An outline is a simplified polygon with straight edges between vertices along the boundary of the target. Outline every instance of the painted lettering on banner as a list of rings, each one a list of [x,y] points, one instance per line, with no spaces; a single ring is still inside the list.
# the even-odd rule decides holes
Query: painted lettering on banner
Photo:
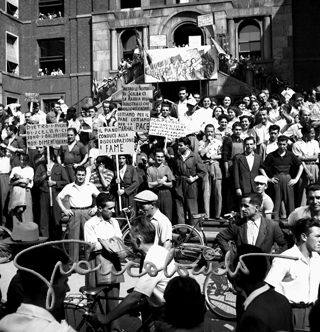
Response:
[[[151,118],[150,121],[149,135],[153,135],[157,136],[166,137],[172,139],[183,137],[185,136],[186,125],[177,121],[170,121],[159,118]]]

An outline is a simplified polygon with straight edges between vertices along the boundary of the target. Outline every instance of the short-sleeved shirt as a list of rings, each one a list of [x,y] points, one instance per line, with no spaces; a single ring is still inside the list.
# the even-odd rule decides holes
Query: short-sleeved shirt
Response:
[[[265,141],[269,139],[269,128],[272,123],[268,121],[267,121],[265,125],[261,123],[255,126],[254,126],[253,130],[255,131],[257,139],[257,144],[260,144]]]
[[[54,318],[50,312],[38,306],[23,303],[18,309],[17,312],[6,316],[0,321],[0,331],[5,332],[75,332],[75,330],[64,321],[60,323]]]
[[[210,145],[208,151],[202,158],[204,161],[209,160],[211,160],[211,157],[214,156],[220,155],[221,157],[222,151],[222,141],[217,139],[213,138],[211,143],[205,138],[199,142],[199,153],[209,145]]]
[[[289,226],[294,226],[300,218],[301,219],[310,218],[312,217],[311,213],[310,208],[309,206],[303,206],[297,208],[290,214],[288,218],[288,222]]]
[[[155,241],[154,243],[158,245],[163,246],[165,242],[169,241],[167,240],[172,240],[172,225],[169,219],[168,219],[158,208],[156,212],[150,221],[154,225],[156,230]]]
[[[176,272],[171,278],[165,277],[164,271],[160,271],[157,276],[150,276],[148,273],[139,278],[134,290],[147,296],[150,304],[154,307],[158,307],[164,304],[165,302],[163,295],[164,295],[164,291],[170,279],[176,276]],[[166,249],[158,245],[153,245],[149,250],[146,255],[144,263],[149,262],[154,264],[158,269],[163,268],[166,260],[166,258],[169,253]],[[168,273],[172,272],[174,268],[174,263],[172,260],[168,267]]]
[[[300,258],[296,260],[278,258],[274,258],[271,268],[265,280],[269,284],[274,287],[276,291],[284,295],[288,299],[290,303],[298,303],[303,302],[307,304],[317,301],[320,279],[320,257],[318,253],[312,252],[309,263],[296,245],[280,254]]]
[[[306,142],[303,140],[299,140],[293,144],[292,151],[296,156],[303,157],[305,156],[310,157],[316,155],[318,155],[320,152],[319,146],[319,142],[315,140],[313,140]]]
[[[282,156],[281,157],[277,150],[268,155],[262,165],[263,168],[268,167],[266,168],[271,167],[272,174],[276,174],[280,172],[289,173],[291,168],[291,166],[299,166],[301,165],[301,161],[291,152],[290,151],[286,151],[284,155]]]
[[[99,191],[93,183],[84,183],[83,185],[79,186],[74,183],[76,182],[74,182],[65,186],[62,191],[58,194],[58,197],[62,200],[67,196],[69,196],[70,206],[70,207],[77,208],[81,208],[88,207],[92,205],[92,195],[97,196],[98,196],[100,192]]]
[[[157,167],[158,166],[152,166],[147,169],[147,181],[149,182],[153,182],[158,180],[156,179],[162,179],[165,175],[167,178],[167,182],[170,182],[174,180],[174,177],[171,170],[167,165],[162,164]]]
[[[108,239],[116,236],[117,237],[122,238],[122,233],[120,229],[119,224],[117,220],[113,218],[107,221],[102,218],[98,216],[94,216],[87,221],[84,226],[84,237],[85,241],[96,244],[96,250],[101,250],[102,246],[98,240],[98,238],[104,239]]]

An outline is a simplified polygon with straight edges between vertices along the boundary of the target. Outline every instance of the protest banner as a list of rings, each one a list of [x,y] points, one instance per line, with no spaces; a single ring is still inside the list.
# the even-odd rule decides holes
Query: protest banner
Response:
[[[118,129],[114,127],[99,127],[98,130],[98,137],[99,155],[114,155],[133,154],[134,150],[134,132],[132,131],[124,132],[118,131]]]
[[[207,26],[212,25],[214,24],[214,20],[212,12],[211,14],[199,15],[197,18],[198,27],[203,27]]]
[[[30,147],[44,146],[48,147],[54,145],[58,145],[67,144],[67,125],[64,123],[55,123],[53,124],[32,124],[26,126],[26,136],[27,146]]]
[[[178,48],[156,49],[148,50],[148,52],[152,58],[152,63],[149,65],[146,61],[145,66],[145,83],[169,82],[178,81],[205,80],[218,79],[218,57],[216,49],[208,45],[204,46]]]
[[[152,106],[150,101],[153,97],[153,89],[148,85],[129,85],[123,87],[122,98],[122,107],[121,111],[118,111],[118,127],[119,131],[147,132],[149,130],[150,112]]]
[[[149,135],[152,135],[164,137],[171,139],[173,139],[186,136],[185,135],[185,131],[186,127],[185,124],[183,124],[177,121],[175,122],[157,118],[151,118],[150,121]]]

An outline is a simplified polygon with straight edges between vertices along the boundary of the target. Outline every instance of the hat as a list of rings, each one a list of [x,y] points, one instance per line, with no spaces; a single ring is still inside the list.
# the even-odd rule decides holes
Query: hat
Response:
[[[37,224],[33,222],[27,221],[21,222],[17,221],[19,222],[14,223],[13,229],[11,235],[11,237],[12,241],[19,242],[34,242],[46,240],[47,238],[43,237],[39,238],[39,229]]]
[[[139,202],[146,203],[150,202],[154,202],[158,200],[158,196],[156,194],[149,190],[145,190],[139,193],[135,196],[134,195],[134,200]]]
[[[254,182],[256,182],[263,183],[267,185],[268,184],[268,180],[265,176],[261,175],[259,175],[254,178]]]

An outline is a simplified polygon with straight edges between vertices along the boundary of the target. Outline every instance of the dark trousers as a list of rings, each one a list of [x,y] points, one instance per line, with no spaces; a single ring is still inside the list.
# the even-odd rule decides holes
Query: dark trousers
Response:
[[[279,179],[278,183],[273,185],[274,191],[274,210],[272,210],[276,213],[275,218],[276,219],[280,218],[279,217],[279,213],[282,201],[284,202],[287,216],[293,211],[295,207],[294,202],[294,187],[292,186],[288,186],[288,182],[291,180],[291,176],[288,174],[281,173],[274,176]]]

